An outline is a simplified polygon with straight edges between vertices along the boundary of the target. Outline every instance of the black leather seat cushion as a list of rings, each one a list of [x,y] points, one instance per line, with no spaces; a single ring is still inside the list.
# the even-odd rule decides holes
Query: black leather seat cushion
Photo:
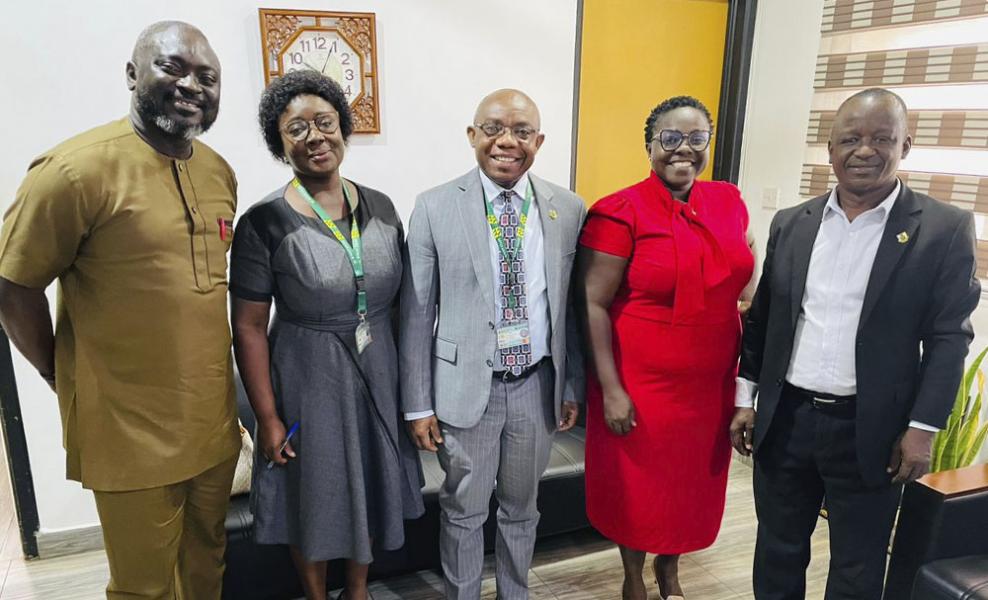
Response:
[[[581,487],[583,482],[585,429],[577,427],[569,431],[557,434],[554,440],[548,467],[543,475],[540,491],[548,486],[556,488],[565,485],[565,479],[577,478]],[[232,498],[225,524],[228,536],[228,542],[237,542],[249,539],[253,523],[253,517],[249,509],[249,494],[243,494]],[[422,492],[427,504],[437,503],[439,489],[442,483],[444,476],[436,454],[423,451],[420,454],[425,482]],[[560,510],[566,512],[566,507],[556,505],[547,511],[543,511],[543,520],[547,513]],[[578,507],[580,512],[584,511],[582,500]],[[561,533],[564,531],[553,531],[553,533]],[[563,504],[572,504],[571,500]],[[552,480],[558,480],[554,485]]]
[[[569,477],[579,477],[583,475],[584,469],[584,452],[585,430],[578,426],[569,431],[557,434],[554,439],[548,466],[541,479],[543,483],[547,480]],[[439,490],[444,478],[443,472],[439,464],[437,454],[421,450],[420,457],[425,478],[425,484],[422,491],[427,502],[437,499]]]
[[[920,568],[915,581],[912,596],[912,600],[988,600],[988,555],[977,555],[933,561]]]
[[[253,517],[249,509],[249,496],[245,494],[232,498],[226,521],[227,543],[223,598],[233,600],[298,598],[303,594],[286,546],[256,545],[252,539]],[[540,481],[538,508],[541,514],[537,535],[541,537],[578,530],[589,526],[585,511],[584,470],[584,452],[585,430],[579,426],[555,436],[548,466]],[[419,519],[405,522],[405,547],[390,552],[376,551],[369,577],[375,579],[439,566],[438,532],[439,528],[438,494],[444,476],[435,453],[420,452],[425,484],[422,489],[427,512]],[[239,378],[237,376],[238,407],[241,420],[247,430],[254,431],[254,418]],[[485,550],[491,552],[495,541],[497,502],[492,497],[489,516],[484,526]],[[341,564],[330,566],[330,587],[341,587]]]

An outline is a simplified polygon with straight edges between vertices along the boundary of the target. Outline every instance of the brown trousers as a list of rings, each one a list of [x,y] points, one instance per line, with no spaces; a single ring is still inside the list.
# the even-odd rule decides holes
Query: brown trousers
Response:
[[[93,491],[101,522],[110,573],[107,595],[108,600],[220,600],[224,567],[225,533],[224,525],[236,463],[235,459],[218,465],[188,480],[156,488],[119,492]]]

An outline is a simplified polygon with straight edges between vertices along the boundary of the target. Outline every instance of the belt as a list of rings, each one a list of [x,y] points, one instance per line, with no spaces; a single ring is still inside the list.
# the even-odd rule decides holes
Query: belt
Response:
[[[810,391],[790,384],[786,382],[783,389],[784,394],[786,392],[800,400],[810,403],[814,409],[820,410],[826,412],[853,412],[856,401],[856,395],[852,395],[840,396],[832,394]]]
[[[532,374],[542,366],[549,358],[548,356],[544,356],[542,359],[526,368],[516,375],[511,370],[495,371],[492,372],[492,377],[507,382],[511,382],[521,380],[526,378]]]

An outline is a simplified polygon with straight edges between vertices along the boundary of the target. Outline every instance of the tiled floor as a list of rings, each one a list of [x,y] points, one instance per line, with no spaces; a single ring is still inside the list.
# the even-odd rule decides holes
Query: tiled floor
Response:
[[[14,559],[21,562],[20,541],[15,516],[15,511],[6,456],[5,444],[0,429],[0,593],[2,593],[9,568]]]
[[[751,488],[751,469],[735,461],[729,482],[726,513],[718,541],[710,549],[684,556],[681,560],[681,579],[688,597],[694,600],[744,600],[752,598],[750,575],[756,527]],[[621,566],[619,555],[613,544],[589,530],[542,541],[538,544],[530,578],[532,600],[591,600],[620,598]],[[18,600],[64,598],[76,600],[97,600],[102,598],[107,576],[105,556],[101,551],[31,562],[12,557],[6,552],[0,558],[0,600]],[[374,600],[428,600],[442,598],[441,577],[434,571],[423,572],[372,584]],[[814,537],[813,560],[808,575],[808,600],[822,599],[828,559],[826,522],[821,520]],[[483,590],[483,600],[495,599],[492,562],[488,559]],[[653,582],[650,586],[650,598],[659,598]],[[5,545],[19,547],[15,536]],[[646,581],[651,581],[650,568],[646,567]]]

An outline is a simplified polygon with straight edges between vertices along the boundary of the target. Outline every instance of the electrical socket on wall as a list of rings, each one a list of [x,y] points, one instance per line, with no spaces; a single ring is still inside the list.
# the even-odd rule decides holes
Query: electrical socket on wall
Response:
[[[780,189],[776,187],[764,187],[762,193],[762,208],[769,209],[776,209],[779,207],[780,193]]]

